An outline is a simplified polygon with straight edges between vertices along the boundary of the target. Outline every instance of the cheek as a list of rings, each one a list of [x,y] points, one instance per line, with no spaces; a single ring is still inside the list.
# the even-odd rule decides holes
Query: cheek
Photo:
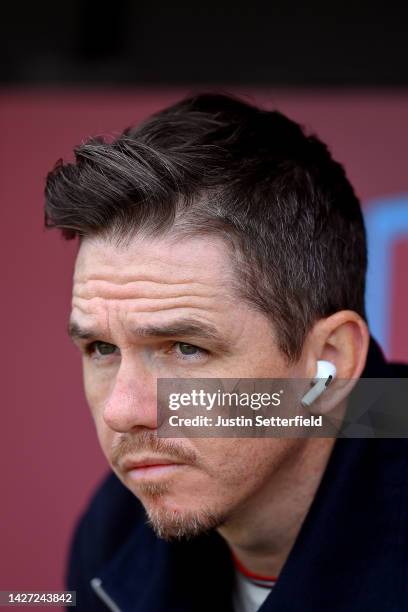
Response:
[[[207,439],[203,445],[197,445],[197,450],[208,467],[209,474],[218,481],[221,486],[237,487],[244,488],[267,478],[286,453],[287,441],[283,440],[251,438],[243,438],[239,439]]]
[[[112,449],[114,444],[115,432],[108,427],[102,417],[102,413],[96,411],[92,413],[92,414],[95,425],[97,438],[100,446],[109,464],[111,459]]]
[[[103,372],[87,360],[83,360],[83,383],[85,395],[89,406],[94,415],[106,401],[109,395],[112,383],[112,379],[108,372]]]
[[[193,446],[201,460],[202,469],[190,472],[185,478],[180,478],[172,490],[173,500],[177,507],[194,509],[207,506],[216,511],[227,512],[247,500],[252,499],[253,495],[263,488],[273,472],[275,463],[274,458],[278,453],[271,452],[271,442],[277,442],[273,440],[245,439],[216,439],[197,439]]]
[[[83,383],[85,395],[93,419],[95,424],[97,436],[101,447],[105,455],[108,456],[108,452],[112,444],[112,437],[114,432],[108,428],[103,418],[103,405],[105,404],[110,392],[110,385],[106,380],[102,380],[100,376],[88,364],[84,364],[83,369]]]

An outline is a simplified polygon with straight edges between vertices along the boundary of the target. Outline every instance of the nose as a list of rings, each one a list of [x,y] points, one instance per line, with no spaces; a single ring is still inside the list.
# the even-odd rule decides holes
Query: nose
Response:
[[[152,375],[130,363],[123,360],[118,372],[111,392],[104,405],[103,418],[108,427],[117,432],[124,433],[138,427],[157,429],[156,379]]]

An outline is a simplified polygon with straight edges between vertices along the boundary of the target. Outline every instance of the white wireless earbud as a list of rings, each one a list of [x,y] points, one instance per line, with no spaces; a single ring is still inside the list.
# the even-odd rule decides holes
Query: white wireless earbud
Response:
[[[321,395],[335,377],[336,375],[336,366],[331,362],[323,360],[317,360],[317,367],[313,386],[303,397],[301,401],[303,406],[308,407]]]

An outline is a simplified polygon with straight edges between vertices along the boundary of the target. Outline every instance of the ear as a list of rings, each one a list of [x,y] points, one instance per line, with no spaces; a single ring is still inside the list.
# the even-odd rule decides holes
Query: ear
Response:
[[[307,377],[313,379],[316,372],[316,365],[318,360],[326,360],[333,363],[336,367],[336,379],[323,394],[313,407],[313,413],[326,414],[341,404],[351,392],[361,374],[365,366],[369,344],[369,331],[366,323],[358,313],[350,310],[342,310],[324,319],[317,321],[308,335],[303,348]]]

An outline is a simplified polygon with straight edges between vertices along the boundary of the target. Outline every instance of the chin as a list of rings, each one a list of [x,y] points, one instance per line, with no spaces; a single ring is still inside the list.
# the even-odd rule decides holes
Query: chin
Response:
[[[190,539],[210,532],[220,527],[224,524],[226,517],[222,514],[213,512],[207,509],[194,510],[154,503],[152,504],[144,504],[147,515],[148,523],[158,537],[168,541],[186,539]]]
[[[168,541],[186,539],[190,539],[209,532],[223,525],[226,520],[225,514],[203,506],[200,499],[195,502],[190,495],[186,500],[186,494],[178,496],[167,483],[147,482],[140,483],[134,493],[140,500],[144,507],[147,517],[147,522],[158,537]]]

